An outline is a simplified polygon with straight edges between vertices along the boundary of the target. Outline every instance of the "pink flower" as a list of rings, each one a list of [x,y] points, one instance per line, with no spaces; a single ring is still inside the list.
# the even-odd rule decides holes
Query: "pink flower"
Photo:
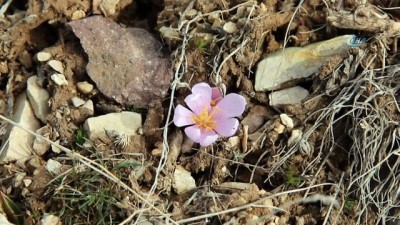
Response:
[[[246,103],[245,98],[237,94],[231,93],[222,98],[222,95],[218,88],[211,88],[207,83],[200,83],[193,86],[192,90],[192,94],[188,95],[184,100],[189,109],[188,109],[181,105],[178,105],[175,110],[173,121],[175,125],[179,127],[186,126],[185,132],[189,138],[203,146],[207,146],[216,141],[219,136],[228,137],[234,135],[238,129],[239,123],[238,119],[234,118],[241,115],[244,112]]]

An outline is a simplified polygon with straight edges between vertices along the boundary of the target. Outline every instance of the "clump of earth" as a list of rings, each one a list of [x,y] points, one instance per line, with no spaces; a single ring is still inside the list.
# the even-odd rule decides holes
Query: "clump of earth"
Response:
[[[278,1],[172,0],[156,1],[141,0],[23,1],[0,0],[0,224],[244,224],[400,224],[399,157],[400,130],[398,37],[400,30],[399,1],[322,1]],[[237,132],[232,137],[221,137],[212,145],[203,147],[189,138],[183,130],[173,124],[174,108],[191,93],[191,87],[204,81],[225,94],[236,93],[246,98],[247,105]]]

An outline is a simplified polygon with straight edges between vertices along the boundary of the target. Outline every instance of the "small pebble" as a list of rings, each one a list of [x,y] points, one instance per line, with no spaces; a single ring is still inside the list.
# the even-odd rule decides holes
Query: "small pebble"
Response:
[[[77,10],[72,13],[71,20],[78,20],[83,18],[87,15],[86,14],[83,10],[79,9],[81,10]]]
[[[5,74],[9,72],[7,63],[5,62],[0,62],[0,73],[1,73]]]
[[[55,153],[61,153],[61,149],[57,147],[57,146],[52,144],[51,146],[51,150]],[[59,145],[60,144],[60,140],[56,140],[55,143]]]
[[[293,121],[287,114],[283,113],[284,114],[280,114],[280,117],[282,124],[286,126],[289,130],[293,129],[294,125]]]
[[[57,60],[50,60],[48,63],[48,64],[52,69],[61,74],[65,73],[64,72],[64,70],[62,62],[61,62]]]
[[[68,82],[63,74],[60,74],[56,73],[52,75],[51,74],[51,78],[58,86],[67,85],[68,85]]]
[[[291,135],[289,139],[288,140],[288,146],[292,146],[292,145],[297,143],[302,138],[303,132],[300,130],[294,129],[296,130],[293,130]]]
[[[45,168],[46,166],[47,171],[51,173],[52,174],[53,174],[57,175],[61,173],[61,169],[62,165],[60,162],[50,159],[46,162]]]
[[[94,86],[86,81],[82,82],[78,82],[77,84],[77,87],[80,92],[84,94],[88,94],[92,92],[94,88]]]
[[[44,62],[48,61],[51,57],[51,54],[46,52],[40,52],[38,53],[37,53],[36,57],[39,62]]]
[[[233,33],[237,31],[237,27],[235,23],[232,22],[228,22],[223,25],[223,30],[227,32],[228,33]]]
[[[92,100],[88,100],[87,102],[86,100],[86,103],[82,105],[82,109],[86,111],[85,112],[89,115],[94,115],[94,105]]]
[[[25,179],[23,180],[25,187],[29,187],[29,186],[32,182],[32,180],[30,179]]]
[[[73,106],[75,107],[79,107],[85,104],[85,101],[78,97],[72,97],[71,100]]]
[[[275,130],[278,134],[282,134],[284,132],[285,128],[285,126],[281,124],[279,124],[274,128],[274,132]]]
[[[79,91],[83,94],[88,94],[93,91],[93,85],[86,81],[82,81],[84,82],[78,82],[76,85]]]
[[[43,217],[40,222],[41,225],[61,225],[62,223],[59,218],[59,217],[49,214],[44,214]]]

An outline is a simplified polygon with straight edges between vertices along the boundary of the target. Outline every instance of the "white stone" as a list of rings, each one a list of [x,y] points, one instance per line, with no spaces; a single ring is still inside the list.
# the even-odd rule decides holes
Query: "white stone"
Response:
[[[60,162],[50,159],[46,162],[45,168],[46,166],[47,171],[51,173],[52,174],[57,175],[61,173],[61,169],[62,165]]]
[[[77,87],[80,92],[84,94],[88,94],[92,92],[94,88],[94,86],[86,81],[82,82],[78,82],[77,84]]]
[[[302,100],[309,96],[309,92],[305,89],[301,87],[297,86],[277,91],[273,91],[273,92],[269,94],[270,105],[273,106],[296,104],[301,103]]]
[[[59,74],[55,73],[56,74],[51,75],[51,79],[58,85],[60,86],[64,85],[68,85],[68,82],[63,74]]]
[[[30,179],[24,179],[23,182],[25,187],[29,187],[32,182],[32,180]]]
[[[302,138],[303,132],[300,130],[296,129],[294,130],[293,130],[291,135],[289,139],[288,140],[288,145],[290,146],[297,143]]]
[[[282,134],[285,130],[285,126],[279,123],[275,125],[274,130],[276,132],[279,134]]]
[[[27,81],[27,95],[33,109],[34,113],[38,119],[39,118],[43,123],[46,123],[46,117],[49,113],[50,112],[50,108],[48,103],[49,99],[49,92],[38,84],[38,77],[36,76],[31,76]]]
[[[289,130],[293,129],[294,125],[293,119],[288,116],[287,114],[283,113],[279,115],[281,116],[280,117],[282,124],[286,126]]]
[[[53,144],[51,144],[51,150],[55,153],[61,153],[62,150],[60,148]],[[55,140],[57,141],[53,142],[59,145],[60,144],[60,140]]]
[[[13,223],[9,222],[6,216],[1,213],[0,214],[0,224],[3,225],[15,225]]]
[[[78,97],[72,97],[71,100],[73,106],[76,107],[83,106],[81,105],[85,104],[85,101],[82,99]]]
[[[40,225],[62,225],[62,223],[60,219],[56,216],[49,214],[44,214],[40,222]]]
[[[85,102],[86,103],[82,105],[82,110],[86,111],[84,112],[87,113],[89,115],[93,115],[94,113],[94,106],[93,101],[89,99],[89,100]]]
[[[64,72],[64,68],[62,62],[61,62],[57,60],[50,60],[48,63],[48,64],[52,69],[61,74],[65,73]]]
[[[90,118],[86,120],[83,127],[90,140],[99,136],[105,135],[105,130],[114,131],[119,134],[133,135],[137,135],[137,130],[142,127],[142,119],[140,114],[133,112],[129,112],[125,111],[123,112],[115,113],[111,113],[104,115]]]
[[[38,52],[36,56],[36,57],[39,62],[45,62],[49,60],[52,56],[50,53],[44,52]]]
[[[32,145],[35,137],[24,130],[14,125],[3,137],[2,142],[4,146],[1,146],[0,157],[0,162],[7,162],[11,161],[16,160],[22,163],[29,159],[32,154]],[[29,102],[25,92],[18,96],[15,102],[14,111],[13,121],[20,124],[23,127],[32,131],[36,131],[40,126],[40,122],[35,116],[32,108]]]
[[[308,77],[319,70],[321,66],[327,64],[332,56],[345,53],[352,47],[347,44],[355,35],[344,35],[328,40],[311,44],[305,47],[291,47],[280,50],[270,54],[257,65],[255,84],[255,90],[258,91],[275,90],[281,88],[281,85],[289,81],[294,81]]]
[[[172,186],[174,190],[177,194],[181,194],[181,193],[195,189],[196,187],[195,181],[190,172],[183,168],[182,166],[178,165],[177,165],[174,172]]]
[[[33,145],[33,149],[37,155],[41,156],[45,154],[50,148],[50,143],[40,138],[35,138]],[[49,138],[50,136],[50,128],[46,126],[44,126],[37,130],[36,133],[46,138]]]
[[[20,186],[22,184],[23,180],[26,176],[26,173],[17,172],[14,177],[13,181],[13,185],[15,188]]]
[[[233,33],[237,31],[237,27],[235,23],[232,22],[228,22],[223,25],[223,30],[227,32],[228,33]]]

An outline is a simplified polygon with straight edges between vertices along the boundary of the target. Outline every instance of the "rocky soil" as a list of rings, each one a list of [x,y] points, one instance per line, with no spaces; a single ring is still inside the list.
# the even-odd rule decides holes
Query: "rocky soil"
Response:
[[[63,0],[0,0],[0,224],[30,225],[89,224],[272,224],[400,224],[400,125],[399,89],[400,85],[400,60],[397,47],[400,30],[400,1],[316,0],[303,1],[287,0],[163,0]],[[204,81],[225,94],[236,93],[244,97],[247,104],[237,132],[231,137],[221,137],[210,146],[203,147],[186,136],[184,129],[176,127],[173,122],[174,109],[191,93],[191,87]]]

